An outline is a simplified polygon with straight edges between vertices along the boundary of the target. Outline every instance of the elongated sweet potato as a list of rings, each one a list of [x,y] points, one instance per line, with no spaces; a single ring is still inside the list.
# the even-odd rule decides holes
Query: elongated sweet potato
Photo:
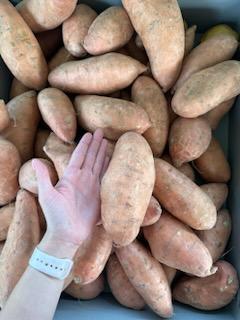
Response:
[[[120,248],[116,250],[116,254],[122,267],[128,278],[137,291],[142,297],[151,309],[160,316],[166,318],[170,318],[173,314],[173,310],[171,298],[171,294],[168,282],[165,274],[163,269],[157,260],[155,260],[147,250],[136,240],[134,242],[127,246]]]
[[[75,59],[75,57],[70,54],[65,48],[66,47],[61,47],[57,52],[52,58],[49,62],[48,65],[49,71],[51,71],[58,67],[59,66],[65,63],[70,61],[74,61]]]
[[[151,65],[151,69],[154,77],[162,87],[164,92],[171,88],[177,78],[181,68],[182,61],[184,56],[185,36],[183,20],[177,0],[162,1],[154,0],[146,0],[142,1],[134,0],[123,0],[122,3],[127,12],[136,31],[141,38],[149,58]]]
[[[146,212],[145,215],[144,219],[141,225],[141,227],[148,226],[153,224],[157,221],[158,221],[161,215],[162,211],[162,209],[158,201],[152,196]]]
[[[114,153],[107,171],[103,178],[101,186],[101,209],[103,225],[105,229],[113,240],[115,246],[125,246],[129,244],[136,238],[148,207],[152,193],[155,179],[155,174],[153,156],[150,148],[146,141],[140,134],[129,132],[120,137],[115,147]]]
[[[214,310],[219,309],[229,304],[233,299],[238,291],[239,287],[239,283],[237,273],[233,266],[229,263],[225,261],[219,261],[215,264],[218,268],[218,271],[214,275],[204,278],[189,277],[185,276],[180,279],[176,285],[173,290],[173,295],[174,299],[180,302],[201,310]]]
[[[78,284],[73,281],[71,283],[65,290],[66,293],[70,295],[74,298],[82,300],[88,300],[96,298],[104,289],[104,277],[102,273],[96,280],[88,284],[84,285],[83,286]]]
[[[84,4],[79,4],[76,8],[72,15],[63,23],[63,39],[65,48],[75,57],[84,57],[87,53],[83,46],[83,43],[86,36],[89,28],[98,14],[90,7]]]
[[[38,90],[43,88],[46,84],[48,71],[46,62],[43,53],[37,40],[28,26],[14,7],[8,0],[1,0],[0,5],[1,18],[0,21],[0,53],[2,58],[14,76],[26,86]]]
[[[41,158],[48,159],[48,157],[44,151],[43,148],[46,143],[47,140],[50,134],[50,130],[46,129],[39,129],[37,132],[35,141],[34,152],[34,156],[37,158]]]
[[[72,154],[75,148],[75,144],[70,144],[66,143],[60,139],[53,133],[51,133],[47,140],[45,145],[44,146],[44,151],[47,155],[52,161],[54,165],[58,175],[59,179],[63,177],[64,171],[68,164]]]
[[[184,61],[181,73],[179,78],[175,86],[175,90],[176,89],[182,86],[191,75],[199,71],[217,64],[230,59],[233,57],[238,47],[238,41],[231,35],[224,34],[220,34],[205,41],[201,43],[195,48],[192,51]]]
[[[112,293],[116,300],[122,305],[129,308],[139,310],[143,309],[145,305],[145,301],[143,299],[133,286],[129,280],[122,267],[115,254],[112,254],[109,259],[106,267],[108,284],[109,284]]]
[[[144,137],[148,142],[155,156],[160,156],[165,148],[168,136],[169,126],[169,115],[167,102],[163,93],[157,82],[149,77],[144,76],[140,76],[134,83],[132,87],[132,101],[143,108],[147,113],[150,119],[152,126],[148,130],[144,132]]]
[[[194,161],[196,168],[202,177],[208,182],[214,182],[225,183],[229,181],[231,176],[231,170],[229,164],[219,143],[213,136],[211,142],[208,148],[199,158]]]
[[[182,173],[185,174],[188,178],[194,182],[196,177],[195,178],[195,173],[193,167],[188,163],[184,163],[180,167],[176,168]],[[161,158],[170,164],[174,166],[174,165],[171,158],[168,154],[164,154]]]
[[[235,101],[235,98],[233,98],[222,103],[216,107],[205,114],[203,116],[208,122],[212,129],[215,130],[223,117],[233,106]]]
[[[11,204],[5,206],[0,209],[0,241],[3,241],[7,239],[8,230],[13,218],[15,210],[15,203],[11,203]]]
[[[6,303],[6,301],[27,267],[31,255],[36,246],[39,242],[40,236],[39,219],[35,199],[26,191],[20,190],[17,196],[15,214],[14,212],[14,217],[8,232],[8,236],[0,258],[0,308],[2,309]]]
[[[103,54],[109,52],[114,51],[122,47],[129,42],[134,32],[134,30],[128,15],[125,10],[121,7],[114,6],[110,7],[101,13],[94,21],[90,27],[86,36],[84,40],[84,47],[88,53],[92,55],[96,55]]]
[[[19,95],[20,95],[26,92],[30,91],[30,89],[20,82],[18,79],[14,78],[13,78],[10,91],[9,98],[12,99]]]
[[[205,192],[187,177],[165,161],[160,159],[155,159],[156,179],[154,189],[154,196],[159,200],[160,204],[176,217],[194,229],[201,230],[210,229],[215,225],[217,212],[215,207],[212,201]]]
[[[61,25],[63,21],[65,21],[73,12],[77,4],[77,0],[63,0],[65,1],[57,0],[40,0],[42,1],[34,0],[22,0],[17,6],[18,11],[22,16],[33,32],[40,32],[53,29]]]
[[[216,261],[221,257],[225,250],[231,233],[232,225],[231,221],[231,217],[227,209],[223,209],[218,212],[217,219],[217,221],[215,225],[211,230],[197,231],[195,232],[208,249],[212,257],[214,263]]]
[[[35,136],[40,119],[40,115],[37,103],[37,97],[35,91],[29,91],[18,96],[13,99],[7,104],[7,108],[10,116],[11,122],[10,126],[3,131],[3,136],[10,141],[16,146],[19,151],[22,161],[25,162],[31,158],[32,158],[34,145]]]
[[[164,271],[166,275],[169,285],[171,286],[172,283],[177,273],[177,270],[173,268],[163,264],[161,264]]]
[[[52,57],[63,44],[62,37],[62,29],[63,28],[59,27],[57,28],[36,34],[36,37],[44,54],[44,56],[48,59]]]
[[[18,181],[18,173],[21,165],[21,161],[19,153],[16,147],[10,142],[6,140],[1,137],[0,140],[0,151],[1,149],[0,156],[0,206],[6,205],[10,202],[15,198],[19,188]]]
[[[185,57],[191,52],[194,46],[195,38],[197,27],[196,25],[191,26],[193,27],[188,28],[185,32]]]
[[[141,134],[147,130],[151,125],[147,114],[144,109],[129,101],[107,97],[92,95],[82,95],[76,97],[74,102],[77,113],[78,121],[80,126],[92,132],[98,128],[102,129],[105,137],[112,140],[116,140],[123,134],[128,131],[134,131]]]
[[[222,183],[208,183],[210,184],[205,184],[200,186],[201,189],[209,196],[216,207],[217,210],[221,209],[227,198],[228,194],[228,187],[226,184]]]
[[[57,136],[61,139],[66,142],[71,142],[75,139],[77,128],[77,121],[75,111],[71,101],[65,93],[55,88],[48,88],[41,91],[38,95],[37,99],[39,108],[43,119]]]
[[[5,101],[0,99],[0,132],[7,128],[10,123],[10,119],[9,115],[8,110],[4,102]]]
[[[76,254],[75,259],[74,267],[72,273],[74,278],[73,281],[77,284],[81,285],[85,285],[90,283],[96,280],[102,272],[104,268],[111,253],[112,247],[112,241],[102,226],[96,226],[93,233],[89,237],[79,248]]]
[[[179,167],[183,164],[189,162],[198,158],[206,151],[211,141],[212,133],[210,126],[206,120],[202,118],[191,119],[187,119],[179,117],[173,123],[170,130],[169,141],[169,152],[171,156],[173,162],[176,167]]]
[[[90,94],[106,94],[111,93],[129,86],[137,77],[137,76],[146,71],[146,67],[135,59],[118,53],[109,53],[96,57],[91,57],[80,61],[68,62],[56,68],[50,73],[48,78],[51,85],[62,90],[75,93]]]
[[[163,212],[161,218],[153,225],[144,228],[144,236],[148,242],[153,255],[158,261],[171,267],[199,277],[205,277],[216,272],[216,268],[212,266],[213,262],[209,251],[192,230],[167,212]]]
[[[222,103],[235,97],[240,93],[240,61],[229,60],[195,73],[188,78],[177,90],[172,100],[172,107],[175,113],[186,118],[193,118],[204,114],[213,109]]]
[[[19,184],[21,188],[26,190],[34,194],[38,194],[38,187],[37,178],[35,172],[35,171],[32,166],[32,160],[29,160],[22,166],[19,172]],[[48,170],[52,184],[55,185],[58,179],[57,174],[53,165],[51,162],[45,159],[38,159],[40,160],[44,163]]]

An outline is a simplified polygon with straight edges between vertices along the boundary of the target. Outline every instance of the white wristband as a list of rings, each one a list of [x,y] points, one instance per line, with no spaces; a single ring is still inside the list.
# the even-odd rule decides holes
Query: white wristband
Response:
[[[45,274],[57,279],[64,280],[70,273],[73,265],[73,261],[69,259],[62,259],[52,256],[49,255],[41,251],[36,247],[29,261],[29,265],[33,268]]]

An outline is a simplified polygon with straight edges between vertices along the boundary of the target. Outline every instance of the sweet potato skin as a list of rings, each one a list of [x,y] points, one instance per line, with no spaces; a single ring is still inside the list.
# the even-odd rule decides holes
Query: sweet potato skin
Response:
[[[217,271],[212,266],[213,262],[209,251],[192,230],[167,212],[163,212],[161,218],[153,225],[144,228],[144,237],[148,242],[153,255],[158,261],[171,267],[199,277],[205,277]]]
[[[193,27],[188,28],[185,32],[185,57],[191,52],[194,46],[196,30],[197,30],[197,26],[195,25],[191,26]]]
[[[15,210],[15,203],[11,203],[11,204],[5,206],[0,209],[0,241],[4,241],[7,239],[7,235],[9,228],[10,225],[12,221]]]
[[[233,266],[226,261],[219,261],[215,264],[218,268],[218,271],[214,275],[204,278],[182,277],[176,285],[173,290],[173,295],[174,299],[182,303],[190,305],[195,308],[202,310],[214,310],[219,309],[229,304],[233,299],[237,292],[239,288],[239,283],[237,273]]]
[[[162,264],[161,264],[164,271],[168,280],[170,287],[177,273],[177,270],[166,265]]]
[[[108,283],[111,289],[112,293],[118,302],[124,306],[133,309],[140,310],[144,308],[145,304],[143,299],[133,286],[129,280],[122,267],[115,254],[112,254],[109,259],[106,267]]]
[[[142,221],[141,227],[148,226],[153,224],[156,223],[159,219],[161,215],[162,211],[162,209],[157,199],[152,196],[146,212],[144,218],[143,223]]]
[[[122,267],[130,281],[137,291],[142,297],[151,309],[160,316],[166,318],[170,318],[173,314],[173,310],[171,298],[171,294],[168,282],[165,274],[161,266],[158,261],[154,259],[148,251],[136,240],[129,245],[118,249],[116,249],[116,254]]]
[[[103,226],[112,239],[115,246],[125,246],[129,244],[136,238],[145,215],[151,197],[155,179],[155,174],[153,156],[150,148],[145,139],[137,133],[129,132],[120,137],[115,147],[114,153],[107,171],[103,178],[101,186],[101,207]]]
[[[195,172],[192,166],[188,163],[184,163],[184,164],[177,168],[181,173],[185,174],[188,178],[194,182],[196,177],[195,176]],[[164,154],[161,158],[163,160],[164,160],[170,164],[174,166],[174,165],[171,158],[168,154]]]
[[[98,128],[102,128],[105,137],[111,140],[116,140],[123,134],[128,131],[133,131],[141,134],[147,130],[151,125],[151,123],[147,114],[141,107],[131,102],[119,99],[93,95],[82,95],[76,97],[74,102],[77,114],[79,125],[89,131],[93,132]]]
[[[31,90],[23,84],[17,79],[14,77],[12,81],[9,97],[11,99],[15,98],[15,97]]]
[[[3,0],[0,4],[1,19],[0,22],[0,53],[2,58],[14,76],[26,86],[37,90],[41,89],[46,85],[48,72],[47,65],[45,58],[38,42],[28,26],[11,3],[7,0]]]
[[[215,225],[217,212],[212,200],[193,182],[182,173],[162,159],[155,159],[156,179],[153,193],[163,207],[180,220],[194,229],[199,230],[210,229]]]
[[[70,54],[65,48],[66,47],[61,47],[57,52],[48,63],[48,67],[50,72],[59,66],[65,63],[70,61],[74,61],[75,59],[75,57]]]
[[[205,184],[200,186],[200,187],[211,199],[216,207],[217,210],[221,209],[227,198],[228,194],[228,187],[226,184],[222,183],[208,183],[210,184]]]
[[[0,99],[0,132],[7,128],[10,123],[10,119],[7,108],[4,102],[4,100]]]
[[[143,108],[147,113],[151,121],[152,125],[143,135],[150,145],[153,152],[154,156],[160,156],[165,148],[167,141],[169,129],[169,115],[167,102],[163,93],[157,82],[149,77],[143,76],[139,76],[132,86],[132,101]]]
[[[48,79],[51,86],[58,88],[64,91],[82,94],[108,94],[129,86],[137,77],[137,76],[146,71],[146,67],[135,59],[118,53],[108,53],[100,56],[92,57],[78,61],[68,62],[54,69],[49,75]]]
[[[43,148],[50,134],[50,130],[46,129],[39,129],[37,132],[35,141],[34,150],[34,156],[37,158],[41,158],[48,159],[48,157],[44,151]]]
[[[153,75],[165,92],[174,84],[180,71],[181,66],[184,55],[185,37],[184,27],[180,9],[176,0],[164,1],[152,0],[148,1],[128,0],[123,0],[122,3],[128,13],[134,28],[141,38],[149,58]]]

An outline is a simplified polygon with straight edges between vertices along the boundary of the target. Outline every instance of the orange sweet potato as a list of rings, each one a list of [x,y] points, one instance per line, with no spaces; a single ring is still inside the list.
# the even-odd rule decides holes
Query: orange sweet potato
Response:
[[[207,149],[211,141],[212,134],[210,126],[206,120],[202,118],[191,119],[187,119],[179,117],[173,123],[170,130],[169,143],[169,152],[175,167],[180,167],[184,163],[189,162],[200,157]]]
[[[65,93],[55,88],[48,88],[43,90],[39,93],[37,98],[40,111],[43,119],[57,136],[61,139],[66,142],[71,142],[75,139],[77,127],[77,121],[75,111],[71,101]]]
[[[218,271],[214,275],[204,278],[189,277],[185,276],[180,279],[176,285],[173,290],[173,295],[174,299],[180,302],[201,310],[214,310],[219,309],[229,304],[233,299],[238,291],[239,287],[239,283],[237,273],[233,266],[229,263],[225,261],[219,261],[215,264],[218,268]]]
[[[128,101],[107,97],[92,95],[82,95],[76,97],[74,102],[77,113],[79,125],[89,131],[93,132],[98,128],[102,128],[105,137],[112,140],[117,140],[123,133],[130,131],[134,131],[141,134],[147,130],[151,125],[151,123],[146,112],[140,106]]]
[[[144,219],[141,225],[141,227],[148,226],[153,224],[157,221],[158,221],[161,215],[162,211],[162,209],[158,201],[152,196],[146,212],[145,215]]]
[[[8,230],[13,218],[15,210],[15,203],[11,203],[11,204],[5,206],[0,209],[0,241],[3,241],[7,239]]]
[[[142,297],[151,309],[160,316],[166,318],[170,318],[173,314],[173,310],[171,298],[171,294],[168,282],[165,274],[161,266],[158,261],[154,259],[148,251],[136,240],[134,242],[127,246],[120,248],[116,250],[116,254],[122,266],[122,267],[128,278],[137,291]]]
[[[193,228],[199,230],[211,229],[215,225],[217,212],[215,207],[212,201],[204,191],[182,173],[162,159],[155,159],[156,179],[154,189],[154,196],[157,198],[161,205],[177,218]]]
[[[112,254],[109,259],[106,267],[108,284],[109,284],[112,293],[116,300],[122,305],[129,308],[139,310],[144,309],[145,303],[143,299],[133,286],[129,280],[122,267],[115,254]]]
[[[75,57],[70,54],[65,48],[66,47],[61,47],[57,52],[52,58],[49,62],[48,65],[49,71],[51,71],[58,67],[59,66],[65,63],[70,61],[74,61],[75,59]]]
[[[43,158],[48,159],[48,157],[44,151],[43,152],[43,148],[50,134],[50,130],[46,129],[39,129],[37,132],[35,141],[34,152],[34,156],[37,158]]]
[[[45,56],[48,60],[54,54],[55,54],[58,49],[62,46],[62,29],[63,28],[59,27],[57,28],[36,34],[36,37]]]
[[[151,128],[144,132],[144,137],[148,142],[155,156],[160,156],[165,148],[167,142],[169,127],[169,115],[167,102],[163,93],[161,89],[156,81],[148,77],[144,76],[140,76],[134,83],[132,87],[132,101],[143,108],[147,113],[149,117],[152,124]]]
[[[117,53],[108,53],[100,56],[92,57],[78,61],[68,62],[51,71],[48,78],[51,86],[70,92],[82,94],[108,94],[127,87],[142,73],[146,70],[145,66],[133,58]]]
[[[171,267],[199,277],[205,277],[216,272],[216,268],[212,267],[213,262],[209,251],[192,230],[167,212],[163,212],[160,219],[153,225],[144,228],[144,235],[150,246],[152,254],[158,261]]]
[[[227,198],[228,194],[228,187],[226,184],[222,183],[208,183],[210,184],[205,184],[200,186],[200,187],[211,199],[216,207],[217,210],[221,209]]]
[[[12,99],[16,97],[17,96],[29,91],[30,89],[20,82],[18,79],[14,78],[13,78],[10,90],[10,94],[9,95],[10,99]]]
[[[7,0],[1,0],[0,5],[1,18],[0,21],[0,53],[2,58],[14,76],[27,87],[39,90],[46,85],[48,71],[46,62],[43,53],[37,40],[32,32],[26,23],[11,3]]]
[[[20,190],[17,196],[16,207],[13,220],[10,226],[7,239],[0,258],[0,308],[2,309],[6,303],[7,300],[12,291],[24,272],[28,265],[28,263],[33,251],[40,240],[40,234],[39,221],[36,203],[34,197],[30,195],[27,191]]]
[[[0,99],[0,132],[7,128],[8,127],[10,123],[10,119],[8,111],[6,106],[4,102],[5,101]]]
[[[213,137],[212,138],[211,142],[208,148],[199,158],[194,161],[196,168],[202,177],[208,182],[214,182],[225,183],[229,181],[231,177],[231,169],[222,149],[218,141]]]
[[[136,238],[148,207],[152,193],[155,178],[155,174],[153,156],[150,148],[145,139],[139,134],[132,132],[128,132],[120,137],[115,147],[114,153],[107,171],[103,178],[101,186],[101,209],[103,225],[105,229],[113,240],[115,246],[125,246],[129,244]]]

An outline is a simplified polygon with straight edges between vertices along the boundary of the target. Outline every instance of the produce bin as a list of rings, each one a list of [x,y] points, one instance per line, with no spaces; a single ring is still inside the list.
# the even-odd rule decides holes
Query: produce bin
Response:
[[[232,179],[230,185],[230,195],[228,201],[228,207],[232,215],[233,225],[233,231],[229,247],[229,253],[226,257],[237,269],[240,277],[240,142],[240,97],[235,106],[227,117],[224,118],[215,134],[220,140],[225,151],[228,156],[232,169]],[[123,320],[128,319],[156,319],[160,318],[149,310],[139,311],[135,311],[121,307],[109,293],[105,293],[95,300],[85,302],[67,299],[65,295],[60,300],[54,320],[63,320],[68,319],[72,320],[79,319],[90,320],[101,319],[105,320],[112,319],[119,319]],[[199,1],[187,0],[179,0],[184,17],[190,25],[197,24],[199,33],[207,28],[218,23],[227,23],[240,32],[240,0],[203,0]],[[202,312],[186,306],[178,304],[174,305],[175,309],[174,320],[185,320],[189,319],[202,320],[227,320],[240,319],[240,291],[237,296],[230,306],[218,311],[210,312]],[[11,78],[10,74],[0,58],[0,97],[7,101]],[[122,1],[114,0],[85,0],[80,3],[86,3],[99,11],[111,5],[120,5]],[[20,1],[11,1],[15,4]]]

